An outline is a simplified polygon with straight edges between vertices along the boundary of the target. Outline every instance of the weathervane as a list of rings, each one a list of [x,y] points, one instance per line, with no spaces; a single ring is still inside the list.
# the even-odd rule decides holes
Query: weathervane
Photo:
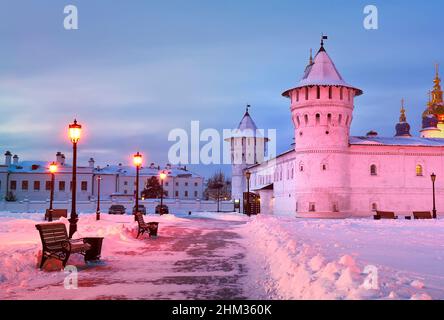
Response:
[[[327,40],[328,38],[328,36],[323,34],[322,32],[321,39],[321,47],[325,46],[324,45],[324,40]]]
[[[246,113],[249,113],[249,108],[251,108],[251,106],[252,105],[248,104],[246,106]]]

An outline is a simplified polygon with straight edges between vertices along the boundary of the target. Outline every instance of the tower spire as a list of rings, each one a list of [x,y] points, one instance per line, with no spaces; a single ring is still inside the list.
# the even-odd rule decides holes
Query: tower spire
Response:
[[[401,102],[400,117],[399,122],[402,123],[407,121],[406,118],[404,104],[405,101],[403,97],[401,100]]]

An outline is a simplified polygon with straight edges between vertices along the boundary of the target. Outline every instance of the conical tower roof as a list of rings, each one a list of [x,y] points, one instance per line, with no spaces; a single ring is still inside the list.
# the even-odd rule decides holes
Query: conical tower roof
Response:
[[[288,96],[290,91],[294,89],[303,87],[308,86],[341,86],[351,88],[356,90],[356,95],[360,95],[363,93],[362,90],[356,88],[350,85],[346,82],[344,80],[337,69],[334,63],[324,48],[322,43],[321,46],[313,61],[313,63],[309,64],[305,70],[304,75],[295,88],[288,90],[283,93],[283,96]]]
[[[255,132],[257,129],[257,127],[255,123],[251,117],[248,110],[249,106],[248,105],[245,113],[237,128],[238,129],[242,131],[247,130],[251,130]]]

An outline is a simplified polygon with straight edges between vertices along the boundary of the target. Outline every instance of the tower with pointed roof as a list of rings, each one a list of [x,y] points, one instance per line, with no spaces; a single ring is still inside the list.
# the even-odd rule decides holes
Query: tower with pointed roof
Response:
[[[353,118],[354,98],[362,94],[361,90],[347,83],[342,77],[324,47],[324,41],[327,37],[323,35],[320,48],[314,58],[306,68],[302,78],[295,87],[284,92],[283,96],[289,98],[291,102],[290,106],[295,132],[295,145],[296,163],[298,167],[297,184],[295,191],[297,211],[299,215],[309,214],[313,212],[322,213],[338,213],[350,211],[349,171],[343,169],[349,167],[349,158],[347,151],[349,146],[350,126]]]
[[[245,170],[250,166],[260,163],[264,160],[266,145],[268,140],[260,131],[250,115],[250,105],[247,105],[245,112],[237,128],[233,131],[231,136],[224,140],[230,143],[231,160],[232,170],[232,199],[237,199],[242,200],[243,196],[243,192],[247,191],[245,174]]]

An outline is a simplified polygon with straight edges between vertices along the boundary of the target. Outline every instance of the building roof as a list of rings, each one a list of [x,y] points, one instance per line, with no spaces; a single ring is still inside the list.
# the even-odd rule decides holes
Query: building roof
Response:
[[[242,131],[245,130],[252,130],[254,133],[257,129],[257,127],[255,123],[251,117],[249,113],[248,109],[247,109],[244,115],[237,128],[237,129]]]
[[[51,162],[45,161],[21,161],[17,164],[11,164],[8,168],[8,172],[13,173],[50,173],[49,166]],[[67,164],[62,165],[58,164],[58,172],[63,173],[72,172],[72,166]],[[84,169],[88,167],[86,167],[78,166],[79,169]]]
[[[406,146],[416,146],[439,147],[444,147],[444,138],[431,138],[409,137],[389,137],[367,136],[351,136],[350,139],[350,145],[367,145]]]
[[[161,168],[160,169],[156,166],[151,166],[147,167],[142,167],[139,172],[140,176],[155,176],[159,175],[159,172],[164,170],[168,172],[168,176],[177,177],[201,177],[201,176],[193,172],[187,170],[183,167],[179,167]],[[112,166],[107,166],[103,168],[97,169],[97,167],[94,171],[95,174],[104,174],[126,176],[131,177],[136,176],[136,167],[132,166],[114,165]]]
[[[356,95],[360,95],[363,93],[362,90],[356,88],[350,85],[343,79],[329,55],[327,53],[323,45],[322,45],[315,57],[313,63],[309,64],[305,70],[304,75],[295,88],[288,90],[283,93],[283,96],[288,96],[289,92],[294,89],[303,87],[308,86],[341,86],[351,88],[356,90]]]

